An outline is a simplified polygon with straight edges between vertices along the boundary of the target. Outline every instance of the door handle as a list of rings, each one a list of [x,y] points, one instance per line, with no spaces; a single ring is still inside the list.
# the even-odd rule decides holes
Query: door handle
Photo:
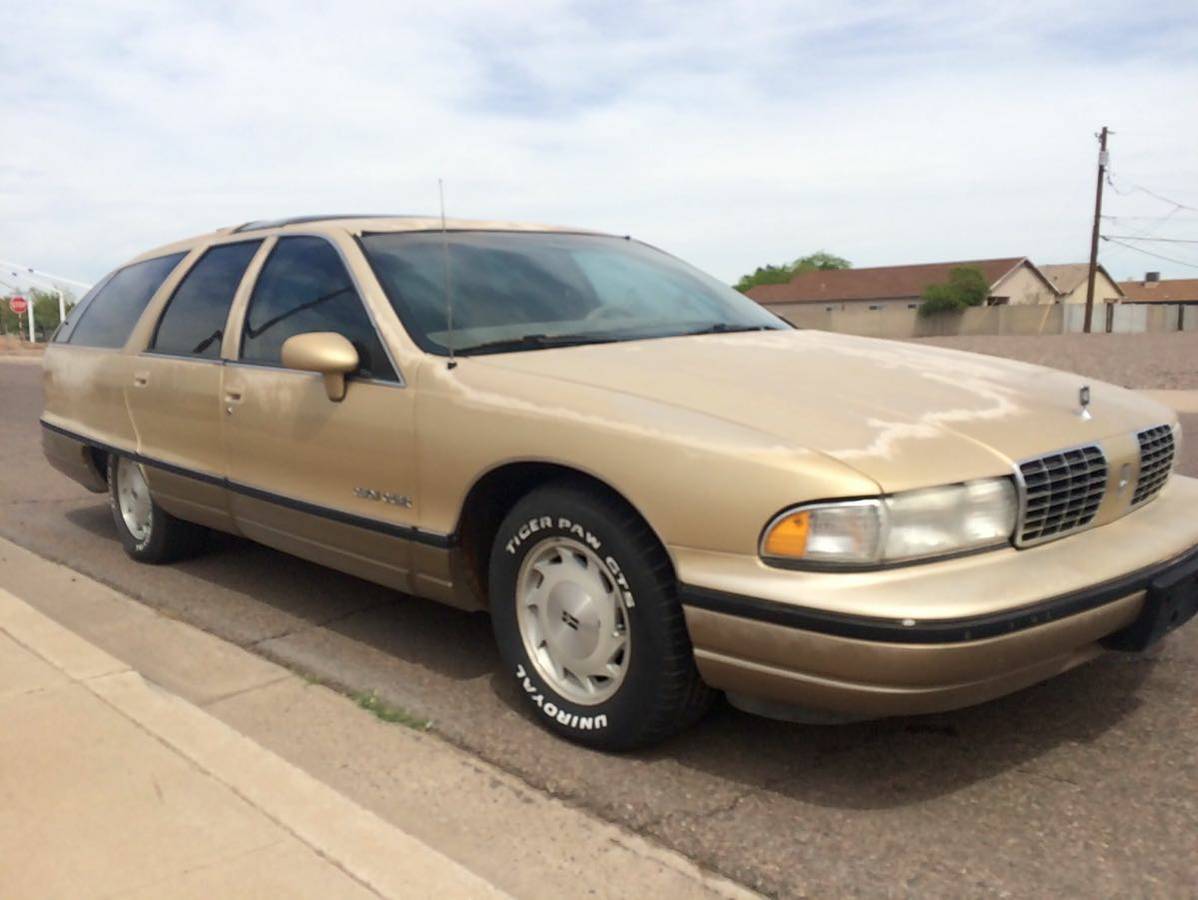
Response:
[[[142,388],[148,386],[149,375],[148,371],[139,371],[134,373],[133,378],[133,383],[134,387]]]
[[[226,389],[225,394],[225,415],[232,415],[236,404],[238,404],[242,401],[243,395],[241,389]]]

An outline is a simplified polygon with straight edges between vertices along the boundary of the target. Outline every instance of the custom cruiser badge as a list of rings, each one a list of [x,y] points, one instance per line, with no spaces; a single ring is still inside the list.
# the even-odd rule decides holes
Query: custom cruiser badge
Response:
[[[358,498],[409,508],[413,507],[413,502],[410,497],[363,487],[354,487],[354,493]]]
[[[1079,402],[1080,408],[1079,415],[1084,419],[1089,419],[1092,417],[1089,410],[1090,400],[1090,387],[1084,384],[1079,391]]]

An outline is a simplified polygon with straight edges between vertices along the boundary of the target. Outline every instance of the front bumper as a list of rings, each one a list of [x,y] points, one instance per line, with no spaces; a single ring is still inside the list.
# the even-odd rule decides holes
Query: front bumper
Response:
[[[685,568],[680,592],[699,670],[709,685],[754,701],[868,717],[944,711],[988,700],[1052,677],[1102,653],[1104,644],[1132,648],[1159,636],[1167,621],[1156,612],[1163,587],[1181,579],[1184,596],[1198,589],[1198,480],[1175,476],[1156,500],[1119,521],[1028,550],[1010,550],[879,573],[791,573],[791,601],[710,586],[719,576],[700,586]],[[722,560],[722,582],[746,585],[745,573]],[[965,615],[928,617],[928,609],[968,609]],[[772,569],[761,573],[768,591],[776,591],[779,575]],[[1174,606],[1180,589],[1170,589]],[[704,560],[680,555],[691,564]],[[1150,591],[1152,610],[1145,610]]]

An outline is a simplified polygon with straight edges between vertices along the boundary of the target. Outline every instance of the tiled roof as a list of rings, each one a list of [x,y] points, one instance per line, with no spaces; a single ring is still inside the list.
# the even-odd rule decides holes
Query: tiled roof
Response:
[[[1089,270],[1089,263],[1083,263],[1039,265],[1037,267],[1059,292],[1067,294],[1086,282]],[[1097,271],[1104,275],[1113,285],[1115,282],[1100,264]]]
[[[1154,281],[1128,281],[1118,283],[1128,301],[1141,302],[1181,302],[1198,303],[1198,278],[1191,279],[1177,279]]]
[[[764,305],[803,302],[834,302],[850,300],[901,299],[918,298],[928,285],[947,281],[952,269],[964,266],[975,267],[981,270],[988,283],[993,286],[1012,270],[1026,261],[1025,257],[1006,258],[839,270],[822,270],[800,273],[787,284],[754,286],[747,294]]]

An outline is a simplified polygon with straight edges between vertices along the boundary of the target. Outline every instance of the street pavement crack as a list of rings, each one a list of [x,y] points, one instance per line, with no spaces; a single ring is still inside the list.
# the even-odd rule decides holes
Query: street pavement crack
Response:
[[[358,615],[391,604],[389,600],[368,604],[340,613],[318,622],[306,623],[302,626],[285,630],[281,632],[264,636],[240,645],[244,648],[254,650],[265,644],[308,632],[320,630]]]
[[[646,820],[641,827],[647,831],[669,820],[676,820],[700,818],[707,818],[724,815],[732,812],[744,801],[768,789],[767,785],[748,789],[738,792],[726,801],[713,807],[684,812],[674,811]]]
[[[288,671],[286,673],[276,678],[267,681],[246,686],[205,701],[197,705],[206,708],[225,701],[262,689],[276,685],[295,677],[292,672]]]

